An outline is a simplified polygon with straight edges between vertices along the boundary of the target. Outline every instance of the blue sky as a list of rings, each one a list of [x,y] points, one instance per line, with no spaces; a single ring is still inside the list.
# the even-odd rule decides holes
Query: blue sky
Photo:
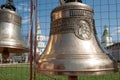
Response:
[[[120,8],[119,10],[120,4],[120,0],[82,0],[83,2],[83,3],[87,4],[93,8],[94,9],[94,13],[95,25],[97,31],[97,35],[100,41],[104,28],[105,24],[106,25],[108,26],[112,37],[113,37],[113,41],[120,41],[120,14],[119,16],[120,12]],[[38,4],[38,15],[40,19],[41,25],[42,30],[46,32],[45,27],[48,27],[48,29],[49,29],[50,26],[49,26],[50,24],[50,14],[52,10],[53,9],[57,6],[59,5],[58,0],[45,0],[41,2],[41,0],[37,0],[39,1]],[[47,35],[49,32],[49,30],[48,31]]]
[[[113,41],[120,41],[120,14],[119,16],[120,12],[120,8],[119,10],[120,4],[120,0],[82,0],[83,2],[83,3],[87,4],[93,8],[94,10],[94,12],[95,26],[98,34],[97,35],[100,40],[104,29],[104,27],[106,24],[109,28],[111,34],[113,38]],[[57,6],[59,6],[59,4],[58,0],[38,0],[38,17],[37,17],[40,22],[40,26],[42,31],[42,35],[49,36],[50,24],[50,14],[53,9]],[[21,28],[22,32],[22,35],[25,36],[28,34],[30,25],[30,0],[14,0],[14,3],[17,9],[17,13],[22,17],[22,24]],[[6,2],[5,0],[0,0],[0,4],[2,4]]]

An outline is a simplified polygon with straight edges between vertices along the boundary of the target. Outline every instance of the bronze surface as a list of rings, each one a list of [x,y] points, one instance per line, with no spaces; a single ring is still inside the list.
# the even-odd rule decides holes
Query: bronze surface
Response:
[[[105,74],[110,72],[114,72],[118,70],[116,61],[111,58],[113,57],[108,56],[106,51],[101,47],[98,41],[94,23],[93,15],[93,11],[91,7],[85,4],[77,2],[71,2],[62,5],[54,9],[51,14],[51,23],[50,36],[49,41],[45,50],[42,55],[41,55],[37,61],[37,71],[41,73],[48,74],[67,75],[71,76],[82,75],[94,75]]]
[[[22,53],[28,51],[28,49],[25,42],[23,40],[21,36],[20,27],[21,29],[20,25],[21,27],[21,17],[15,12],[8,9],[1,9],[0,12],[0,52],[2,53],[4,50],[4,48],[7,48],[8,52],[11,53]]]

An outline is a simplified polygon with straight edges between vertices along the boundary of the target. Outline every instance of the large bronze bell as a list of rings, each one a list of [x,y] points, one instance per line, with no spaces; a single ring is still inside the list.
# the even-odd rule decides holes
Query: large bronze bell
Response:
[[[37,61],[37,71],[41,73],[48,74],[66,75],[70,76],[83,75],[92,75],[103,74],[111,72],[114,72],[118,70],[117,65],[117,63],[110,57],[111,56],[106,54],[106,51],[103,50],[98,41],[94,23],[93,14],[93,9],[89,6],[80,2],[76,1],[77,0],[65,2],[61,0],[61,6],[58,7],[53,10],[51,14],[51,21],[50,36],[48,44],[45,50],[42,55],[41,55]],[[80,1],[82,0],[78,0]]]
[[[13,3],[11,2],[7,2],[7,4],[3,5],[1,5],[0,14],[0,53],[3,53],[4,56],[4,52],[8,52],[8,54],[11,53],[22,53],[28,51],[28,49],[25,43],[22,39],[20,30],[21,26],[21,18],[15,11],[15,7],[9,3]],[[9,0],[11,1],[13,0]]]

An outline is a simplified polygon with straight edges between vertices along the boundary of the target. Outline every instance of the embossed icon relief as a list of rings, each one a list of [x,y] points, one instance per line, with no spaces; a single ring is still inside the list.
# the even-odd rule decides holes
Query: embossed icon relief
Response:
[[[91,37],[91,30],[89,24],[85,21],[81,20],[83,21],[80,21],[79,25],[78,23],[75,30],[75,35],[79,38],[85,40],[89,40]]]

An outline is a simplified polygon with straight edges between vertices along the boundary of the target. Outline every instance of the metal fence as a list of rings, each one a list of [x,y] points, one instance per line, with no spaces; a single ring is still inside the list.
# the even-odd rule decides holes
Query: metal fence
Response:
[[[37,33],[40,37],[41,41],[40,39],[41,44],[38,44],[42,46],[39,52],[39,48],[36,52],[37,53],[35,56],[33,52],[31,52],[32,54],[29,53],[25,55],[24,56],[22,52],[21,55],[28,59],[26,60],[28,61],[19,63],[18,61],[13,63],[3,64],[1,62],[0,67],[0,80],[67,80],[67,78],[69,77],[65,76],[47,75],[36,73],[35,68],[35,58],[41,54],[43,52],[49,38],[50,26],[50,21],[51,17],[50,16],[51,12],[55,7],[59,6],[59,0],[19,0],[14,0],[14,5],[15,5],[17,10],[15,11],[22,17],[21,34],[23,37],[24,41],[26,41],[27,45],[30,46],[30,42],[29,44],[30,38],[30,28],[32,25],[33,33],[33,38],[35,38],[34,35],[35,28],[36,26],[38,31],[39,29],[39,33]],[[112,41],[115,42],[120,42],[120,8],[119,10],[120,4],[120,0],[82,0],[83,2],[84,3],[89,5],[93,8],[94,12],[95,25],[97,32],[97,36],[100,42],[102,41],[101,38],[103,34],[105,24],[106,25],[107,25],[109,29],[109,31],[112,37]],[[95,76],[79,76],[79,80],[120,80],[120,70],[119,72],[105,75]],[[5,0],[0,0],[0,5],[6,2]],[[36,2],[36,1],[37,1],[37,8],[35,4]],[[37,11],[37,17],[35,17],[36,13]],[[31,10],[33,10],[33,13],[31,13]],[[120,65],[119,63],[119,67],[120,69]],[[35,42],[33,41],[32,41],[33,43]],[[38,47],[38,45],[35,46]],[[34,50],[34,45],[33,48]],[[18,54],[17,56],[19,56]],[[38,10],[35,10],[36,9]]]

